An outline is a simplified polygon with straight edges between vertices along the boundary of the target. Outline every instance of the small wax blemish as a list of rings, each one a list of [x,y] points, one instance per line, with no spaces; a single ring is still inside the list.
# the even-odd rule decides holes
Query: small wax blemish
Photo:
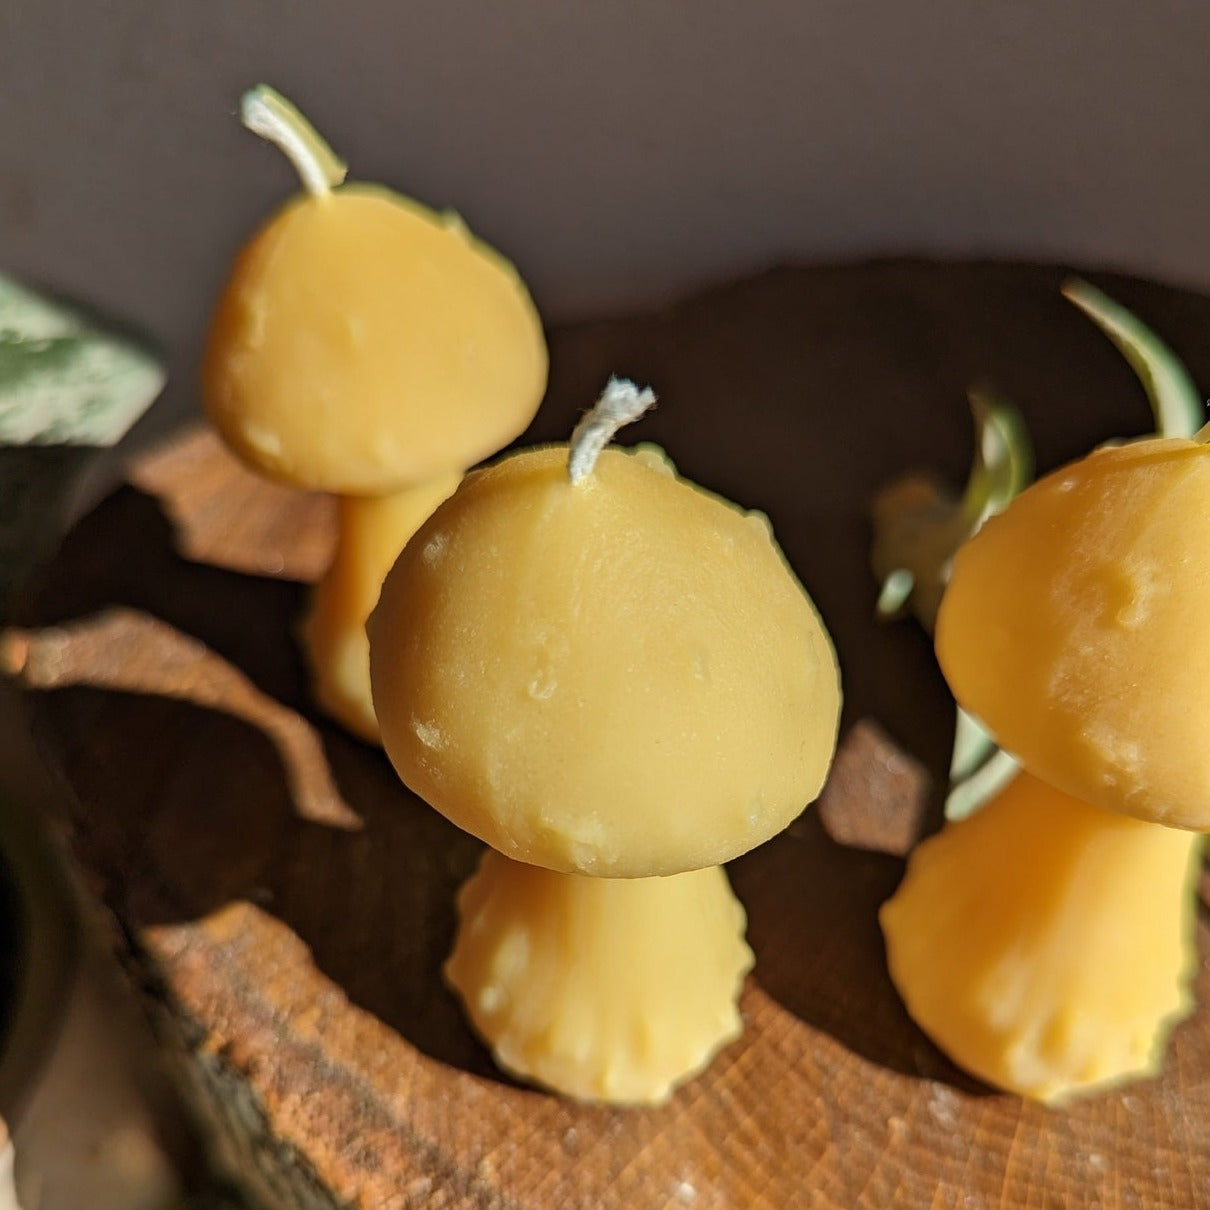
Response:
[[[282,451],[282,442],[280,436],[276,431],[253,425],[245,425],[243,433],[245,440],[268,462],[274,463],[280,458]]]
[[[556,691],[558,683],[554,674],[547,669],[539,669],[528,683],[527,690],[529,697],[535,700],[545,701],[550,699]]]
[[[1039,1048],[1044,1053],[1060,1055],[1071,1048],[1073,1035],[1073,1024],[1067,1014],[1057,1013],[1041,1026]]]
[[[1123,737],[1118,730],[1108,724],[1088,725],[1086,736],[1086,745],[1099,759],[1101,784],[1109,788],[1115,787],[1125,778],[1135,777],[1142,764],[1142,750],[1137,741]]]
[[[375,465],[385,468],[389,468],[398,464],[401,459],[401,450],[398,442],[384,432],[377,434],[370,450],[370,454]]]
[[[600,818],[594,815],[581,817],[562,826],[565,844],[575,868],[584,874],[593,875],[597,874],[614,859],[615,855],[607,844],[607,831],[602,825]],[[558,826],[556,822],[552,821],[552,829]]]
[[[458,211],[451,209],[445,209],[440,214],[441,225],[449,230],[469,236],[469,231],[464,219]]]
[[[254,352],[263,345],[266,337],[268,308],[264,299],[258,297],[255,301],[249,300],[244,305],[244,326],[243,345],[246,350]]]
[[[748,826],[754,829],[758,828],[766,813],[767,806],[764,794],[759,789],[752,795],[748,805]]]
[[[1128,599],[1118,611],[1116,621],[1123,630],[1142,630],[1149,620],[1151,611],[1151,600],[1154,585],[1141,577],[1136,576],[1131,582],[1131,593]]]
[[[479,993],[478,1000],[480,1009],[486,1014],[494,1015],[500,1008],[503,1002],[503,995],[500,986],[496,984],[485,984]]]
[[[432,567],[437,565],[443,557],[448,547],[448,535],[443,532],[438,532],[431,537],[422,548],[421,557],[426,566]]]
[[[418,740],[426,747],[433,750],[441,748],[444,742],[443,734],[438,726],[426,724],[418,720],[413,720],[413,730]]]
[[[1144,625],[1149,617],[1154,586],[1146,572],[1125,561],[1101,572],[1096,581],[1098,593],[1098,621],[1107,628],[1130,630],[1137,629]]]
[[[759,510],[750,510],[745,514],[745,518],[751,526],[773,541],[773,527],[767,515]]]
[[[600,866],[600,854],[595,845],[581,841],[571,841],[568,846],[569,855],[576,870],[588,876],[597,876]]]
[[[359,351],[366,346],[366,326],[361,317],[355,314],[350,313],[345,315],[344,320],[345,333],[350,347],[355,352]]]
[[[497,950],[494,966],[503,981],[515,981],[522,977],[529,962],[529,939],[523,930],[517,929],[512,931],[501,941]]]
[[[648,443],[634,448],[633,455],[636,460],[646,467],[657,473],[670,477],[675,477],[676,473],[675,465],[666,453],[661,447]]]
[[[658,1045],[650,1019],[640,1019],[632,1022],[630,1042],[634,1054],[639,1056],[648,1057],[656,1052]]]

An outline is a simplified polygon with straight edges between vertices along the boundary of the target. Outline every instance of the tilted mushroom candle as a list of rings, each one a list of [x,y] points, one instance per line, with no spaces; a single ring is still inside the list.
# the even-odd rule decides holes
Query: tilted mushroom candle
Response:
[[[1197,439],[1152,438],[1097,450],[1026,489],[958,550],[937,618],[937,655],[955,696],[1026,769],[971,820],[949,825],[914,856],[905,883],[882,911],[892,975],[914,1017],[958,1062],[1006,1087],[1050,1101],[1157,1070],[1168,1032],[1191,1005],[1193,888],[1200,837],[1178,829],[1210,827],[1210,766],[1202,734],[1210,709],[1209,555],[1210,449]]]
[[[370,700],[364,624],[387,569],[416,526],[457,484],[466,468],[505,445],[529,424],[545,389],[547,358],[541,323],[525,287],[508,261],[472,237],[457,215],[435,213],[378,185],[342,184],[345,169],[293,107],[263,86],[243,98],[244,124],[283,147],[307,188],[269,219],[241,251],[215,310],[203,367],[203,399],[210,418],[231,448],[265,474],[296,486],[335,493],[340,497],[338,550],[327,576],[317,587],[304,635],[318,700],[324,708],[367,739],[378,735]]]
[[[601,449],[618,424],[648,402],[628,384],[614,383],[568,446],[526,450],[472,473],[421,527],[391,571],[369,624],[373,691],[385,749],[405,782],[446,816],[512,860],[490,857],[463,894],[463,920],[448,973],[502,1064],[574,1096],[630,1101],[659,1100],[739,1029],[734,999],[752,958],[742,941],[743,915],[720,874],[699,874],[775,835],[818,793],[834,750],[841,694],[834,652],[819,616],[774,543],[768,522],[676,477],[667,461],[642,450]],[[677,990],[677,948],[722,966]],[[570,1000],[603,1016],[596,1026],[563,1031],[552,1023]],[[665,1044],[690,1020],[691,1044]],[[583,993],[586,979],[602,987],[597,1000]],[[621,413],[612,428],[599,422],[612,408]]]

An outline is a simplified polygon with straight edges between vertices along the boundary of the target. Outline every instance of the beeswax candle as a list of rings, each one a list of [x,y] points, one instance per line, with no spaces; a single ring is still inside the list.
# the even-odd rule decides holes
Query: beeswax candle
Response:
[[[261,87],[243,99],[244,123],[280,146],[293,160],[306,187],[267,221],[240,252],[216,306],[204,360],[202,383],[206,412],[228,445],[260,472],[292,485],[359,498],[406,497],[395,506],[340,509],[341,535],[333,572],[341,584],[320,590],[322,617],[305,629],[319,702],[367,739],[378,734],[369,693],[367,652],[362,630],[382,577],[416,525],[469,467],[517,436],[531,420],[545,389],[547,357],[541,323],[524,285],[509,262],[472,236],[456,214],[434,212],[379,185],[343,184],[344,168],[302,116],[273,91]]]

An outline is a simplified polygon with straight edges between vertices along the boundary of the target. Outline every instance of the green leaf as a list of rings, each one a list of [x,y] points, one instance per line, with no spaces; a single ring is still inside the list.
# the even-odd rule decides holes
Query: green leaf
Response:
[[[958,705],[953,751],[950,770],[950,786],[944,809],[948,820],[962,819],[971,814],[1002,789],[1020,769],[1019,762],[996,745],[994,738],[975,717]]]
[[[970,528],[969,536],[973,535],[988,517],[1002,510],[1033,478],[1034,462],[1032,446],[1026,426],[1018,411],[1010,404],[994,395],[987,388],[977,388],[968,393],[976,428],[976,451],[971,473],[963,499],[963,513]]]
[[[1015,408],[983,387],[968,392],[975,429],[975,451],[966,488],[960,498],[924,475],[901,478],[877,495],[873,508],[875,538],[871,561],[882,585],[876,609],[883,618],[899,616],[910,609],[931,633],[956,551],[990,516],[1004,508],[1033,478],[1033,452],[1027,429]],[[998,748],[991,736],[974,717],[958,707],[946,813],[948,819],[958,819],[974,812],[1015,775],[1018,762]]]
[[[909,475],[884,488],[873,501],[874,542],[870,561],[882,587],[877,608],[880,617],[893,618],[911,610],[931,633],[954,553],[993,513],[1000,510],[1033,477],[1032,447],[1024,424],[1015,408],[982,388],[968,393],[975,426],[975,454],[966,489],[960,499],[926,475]]]
[[[159,395],[167,378],[161,361],[144,343],[72,305],[40,295],[11,279],[0,275],[0,446],[49,445],[107,447],[116,443]]]
[[[995,741],[980,721],[959,706],[957,710],[957,718],[950,770],[950,783],[966,779],[981,766],[996,749]]]
[[[1124,356],[1140,380],[1149,398],[1156,424],[1156,432],[1165,437],[1193,437],[1206,422],[1205,408],[1195,383],[1182,362],[1162,340],[1136,316],[1096,287],[1081,279],[1071,279],[1062,288],[1063,295],[1082,310],[1107,334]]]
[[[1011,755],[993,745],[991,753],[983,763],[962,781],[952,784],[945,803],[945,818],[951,822],[967,818],[1003,790],[1020,771],[1020,765]]]

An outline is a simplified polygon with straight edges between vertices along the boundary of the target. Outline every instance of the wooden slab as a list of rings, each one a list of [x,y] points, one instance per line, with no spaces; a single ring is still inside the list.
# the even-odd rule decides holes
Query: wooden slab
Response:
[[[664,1108],[630,1112],[575,1105],[497,1075],[437,975],[453,931],[452,899],[478,848],[399,786],[382,756],[314,716],[290,631],[331,541],[327,504],[254,481],[201,432],[139,462],[128,483],[71,532],[6,649],[9,665],[23,665],[39,738],[68,787],[79,862],[125,934],[129,962],[197,1100],[265,1201],[284,1206],[575,1208],[1129,1207],[1210,1205],[1210,1007],[1177,1030],[1163,1077],[1054,1112],[988,1090],[954,1069],[907,1019],[887,978],[875,912],[901,877],[902,859],[829,840],[814,812],[730,869],[748,910],[757,966],[742,999],[746,1033]],[[788,556],[814,595],[838,642],[846,685],[845,727],[870,719],[938,779],[948,756],[952,708],[923,636],[911,625],[875,626],[865,506],[875,488],[910,466],[934,466],[961,482],[971,455],[965,388],[986,379],[1026,412],[1045,468],[1105,437],[1146,431],[1150,417],[1135,379],[1101,335],[1058,297],[1059,269],[884,263],[774,273],[704,295],[666,313],[554,332],[551,393],[532,437],[563,437],[611,371],[655,384],[662,404],[634,437],[664,443],[687,475],[770,514]],[[1203,383],[1210,383],[1210,300],[1104,276],[1101,284],[1157,327]],[[1210,1001],[1210,979],[1202,963],[1198,995]]]

